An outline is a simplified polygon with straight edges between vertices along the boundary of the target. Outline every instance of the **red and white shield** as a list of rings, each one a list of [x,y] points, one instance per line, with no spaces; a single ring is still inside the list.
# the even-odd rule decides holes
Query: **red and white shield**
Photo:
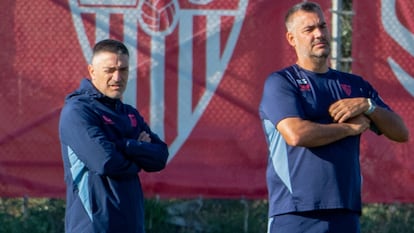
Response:
[[[130,74],[128,87],[124,95],[124,101],[135,106],[139,106],[140,111],[147,119],[152,129],[170,145],[170,156],[169,161],[175,156],[188,137],[207,107],[223,77],[237,42],[248,4],[248,0],[228,0],[224,1],[204,0],[179,1],[171,0],[69,0],[73,21],[85,59],[90,60],[92,53],[92,47],[96,42],[106,38],[113,38],[121,40],[126,44],[130,51]]]
[[[381,0],[381,16],[382,24],[386,33],[400,46],[412,56],[410,57],[414,57],[414,53],[413,40],[406,39],[404,41],[400,38],[413,38],[413,35],[411,31],[403,25],[398,16],[397,11],[396,0]],[[398,62],[391,56],[386,59],[389,65],[395,76],[407,92],[414,96],[414,78],[410,75],[408,71],[404,70]]]

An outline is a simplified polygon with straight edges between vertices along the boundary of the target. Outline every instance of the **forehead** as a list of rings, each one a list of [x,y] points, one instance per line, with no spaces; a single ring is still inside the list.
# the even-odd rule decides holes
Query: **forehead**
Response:
[[[295,28],[303,28],[311,26],[320,25],[326,23],[323,15],[322,12],[312,12],[302,11],[303,10],[295,12],[292,18],[292,23]]]
[[[92,63],[95,64],[107,65],[118,66],[124,66],[128,65],[129,56],[125,54],[121,54],[110,52],[103,51],[94,55],[92,59]]]

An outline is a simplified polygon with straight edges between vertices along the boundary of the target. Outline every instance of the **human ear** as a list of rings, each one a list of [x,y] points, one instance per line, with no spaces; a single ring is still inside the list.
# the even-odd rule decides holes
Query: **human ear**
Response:
[[[296,43],[295,44],[295,39],[292,33],[288,31],[287,33],[286,31],[286,38],[289,44],[293,47],[295,47]]]
[[[93,65],[89,64],[88,67],[88,71],[91,78],[94,79],[95,74],[94,76],[94,70],[95,72]]]

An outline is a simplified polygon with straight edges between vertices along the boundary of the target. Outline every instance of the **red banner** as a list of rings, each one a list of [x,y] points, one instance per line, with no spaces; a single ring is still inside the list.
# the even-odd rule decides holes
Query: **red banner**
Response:
[[[0,9],[3,22],[0,26],[0,36],[4,50],[0,54],[2,90],[0,96],[2,111],[0,115],[0,196],[21,196],[64,197],[65,190],[57,125],[64,97],[78,86],[81,78],[87,76],[87,66],[93,44],[97,41],[108,37],[124,41],[130,50],[131,71],[129,85],[123,100],[137,107],[150,125],[169,144],[171,156],[166,169],[158,173],[140,173],[146,196],[159,195],[163,198],[174,197],[266,198],[265,171],[267,160],[267,148],[258,114],[258,106],[264,81],[268,74],[294,62],[295,56],[285,39],[283,20],[286,10],[298,1],[269,1],[227,0],[165,0],[162,7],[147,0],[82,0],[50,1],[4,0]],[[409,53],[382,29],[380,18],[380,5],[367,5],[363,15],[358,14],[361,2],[356,4],[354,39],[355,73],[360,73],[367,78],[383,93],[383,97],[397,112],[401,113],[411,128],[412,96],[398,80],[386,60],[390,56],[406,70],[410,71]],[[403,184],[413,181],[412,163],[408,157],[412,144],[397,144],[373,135],[367,135],[362,146],[362,160],[364,176],[364,201],[414,201],[413,188]],[[330,0],[320,2],[329,21]],[[398,12],[407,19],[409,15],[404,13],[405,6],[400,6]],[[388,50],[386,55],[383,43],[391,43]],[[358,42],[358,38],[372,38]]]
[[[414,2],[407,0],[377,0],[375,1],[354,1],[355,15],[353,19],[353,48],[352,53],[354,61],[352,67],[353,73],[361,75],[366,79],[381,93],[381,97],[390,105],[392,109],[402,116],[411,132],[414,127],[414,42],[414,25],[412,19],[412,13],[414,9]],[[364,200],[372,202],[414,202],[414,160],[410,157],[414,149],[414,142],[412,138],[405,144],[394,143],[382,137],[371,134],[365,134],[361,158],[364,182],[363,195]]]

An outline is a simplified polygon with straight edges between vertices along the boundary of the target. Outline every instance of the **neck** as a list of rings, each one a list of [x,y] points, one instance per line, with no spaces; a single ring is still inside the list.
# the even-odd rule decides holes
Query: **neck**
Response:
[[[325,73],[327,72],[329,68],[327,64],[327,59],[325,58],[315,58],[311,59],[303,61],[299,60],[297,61],[297,65],[304,69],[317,73]]]

